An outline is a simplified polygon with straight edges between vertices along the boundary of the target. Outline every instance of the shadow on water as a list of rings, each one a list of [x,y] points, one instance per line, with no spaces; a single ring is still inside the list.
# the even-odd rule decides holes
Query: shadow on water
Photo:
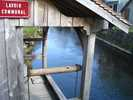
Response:
[[[130,70],[128,71],[127,69],[131,69],[133,65],[127,60],[123,59],[125,58],[114,54],[116,53],[114,52],[113,52],[105,47],[97,43],[96,43],[94,60],[93,67],[93,73],[91,89],[91,94],[90,99],[93,100],[132,100],[133,98],[133,75],[130,74]],[[80,43],[80,41],[74,29],[70,28],[49,28],[48,35],[48,67],[59,66],[71,65],[78,64],[82,64],[82,57],[83,59],[82,53],[82,49]],[[65,96],[69,98],[72,97],[79,96],[81,74],[81,72],[75,73],[77,72],[73,72],[73,73],[62,74],[58,74],[52,75],[54,79],[58,85],[65,95]],[[41,42],[37,42],[34,48],[33,52],[36,56],[32,64],[34,69],[35,68],[39,68],[40,65],[41,67],[41,55],[40,57],[41,51]]]
[[[93,68],[93,74],[91,90],[91,100],[132,100],[133,98],[133,75],[130,73],[132,72],[126,69],[128,69],[132,70],[132,66],[133,66],[129,59],[126,59],[122,56],[118,54],[115,53],[117,52],[112,52],[112,51],[96,42],[97,45],[96,45],[94,61]]]

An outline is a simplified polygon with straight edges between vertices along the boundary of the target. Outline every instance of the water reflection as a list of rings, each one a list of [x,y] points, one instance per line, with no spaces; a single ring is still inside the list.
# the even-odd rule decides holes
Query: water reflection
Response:
[[[91,90],[91,100],[132,100],[133,98],[133,79],[131,74],[129,74],[127,70],[123,70],[127,67],[131,69],[132,65],[130,61],[123,58],[119,55],[116,56],[115,52],[113,52],[105,47],[102,47],[104,46],[97,44],[99,45],[96,45],[95,55],[94,59],[93,70],[93,74]]]
[[[132,100],[133,98],[133,77],[130,73],[133,71],[126,69],[131,69],[132,65],[128,60],[123,57],[120,56],[103,46],[98,43],[96,43],[94,60],[93,67],[93,73],[91,89],[91,94],[90,99],[93,100]],[[48,66],[50,67],[57,66],[61,66],[77,64],[81,64],[82,62],[82,49],[80,45],[80,42],[76,33],[73,28],[50,28],[48,32]],[[54,79],[61,89],[65,95],[66,97],[71,98],[69,97],[79,96],[80,82],[81,76],[81,72],[76,73],[74,72],[75,73],[63,74],[59,74],[53,75]],[[38,56],[33,60],[33,68],[39,68],[39,67],[41,63],[40,57],[37,55],[41,53],[41,42],[37,42],[34,50],[34,54]],[[78,77],[78,80],[76,80],[76,77]]]
[[[48,32],[48,65],[49,67],[58,66],[72,65],[77,64],[81,64],[82,62],[82,49],[80,45],[80,42],[76,33],[72,28],[50,28]],[[73,97],[79,95],[79,92],[80,78],[76,79],[76,77],[80,77],[80,73],[72,72],[74,73],[61,74],[53,75],[54,79],[65,95],[69,98],[69,97]]]

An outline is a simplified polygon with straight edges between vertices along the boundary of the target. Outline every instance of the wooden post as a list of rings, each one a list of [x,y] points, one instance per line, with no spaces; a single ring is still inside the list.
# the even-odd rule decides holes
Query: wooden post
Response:
[[[43,33],[42,46],[42,68],[46,68],[47,66],[47,37],[48,27],[44,27],[46,28],[43,28]]]
[[[82,76],[81,83],[82,81],[81,86],[81,100],[89,100],[89,98],[91,87],[92,70],[93,61],[94,51],[95,45],[95,41],[96,35],[94,34],[89,34],[91,35],[87,35],[85,36],[84,47],[84,52],[83,63]]]
[[[8,73],[7,68],[8,70],[7,65],[7,60],[6,56],[7,58],[6,51],[6,47],[5,32],[5,24],[4,26],[5,22],[5,21],[0,19],[0,100],[9,100],[10,99],[9,96],[9,92],[8,77]]]

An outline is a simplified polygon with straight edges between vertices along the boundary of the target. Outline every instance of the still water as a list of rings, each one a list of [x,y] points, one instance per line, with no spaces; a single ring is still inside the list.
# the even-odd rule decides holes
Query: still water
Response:
[[[110,50],[103,46],[98,43],[96,43],[94,60],[93,65],[93,70],[90,100],[133,100],[133,75],[131,74],[131,70],[128,71],[127,69],[131,68],[133,65],[126,59],[125,58],[118,55],[114,52],[111,52]],[[48,67],[61,66],[78,64],[82,64],[83,55],[82,53],[82,49],[80,43],[80,41],[74,29],[68,28],[49,28],[48,35],[48,51],[47,49],[48,55]],[[71,73],[63,74],[58,74],[52,75],[55,81],[58,85],[65,95],[65,96],[69,98],[77,96],[79,96],[80,87],[81,79],[81,72],[75,72]],[[34,48],[33,53],[36,56],[32,63],[33,68],[40,68],[41,64],[41,55],[40,57],[41,51],[41,42],[36,42],[36,44]]]

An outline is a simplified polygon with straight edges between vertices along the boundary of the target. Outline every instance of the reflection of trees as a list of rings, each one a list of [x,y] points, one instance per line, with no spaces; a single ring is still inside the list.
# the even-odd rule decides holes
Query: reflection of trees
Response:
[[[24,38],[38,38],[42,37],[42,28],[34,27],[25,27],[23,28]]]
[[[130,61],[129,63],[129,60],[125,58],[121,55],[118,54],[114,51],[112,51],[106,48],[102,48],[102,50],[100,52],[99,58],[98,63],[99,61],[99,68],[98,66],[99,70],[99,73],[101,78],[103,79],[107,78],[105,79],[120,80],[122,77],[122,73],[130,74],[131,75],[130,73],[132,72],[132,65]]]
[[[26,40],[28,41],[24,41],[24,51],[25,59],[24,60],[26,65],[30,66],[30,68],[32,64],[31,60],[32,62],[33,57],[32,53],[35,42],[36,41],[30,41]],[[42,28],[36,27],[24,27],[23,29],[23,33],[24,39],[26,38],[30,38],[28,39],[33,38],[42,38],[43,32]]]
[[[132,31],[128,34],[126,34],[119,30],[114,28],[114,29],[111,30],[101,31],[100,34],[98,34],[96,35],[108,41],[121,47],[130,51],[133,51],[133,31]]]
[[[112,99],[112,100],[118,98],[120,100],[119,98],[121,98],[124,100],[126,100],[130,95],[132,98],[133,94],[133,85],[132,76],[128,74],[132,70],[131,68],[133,64],[129,63],[127,59],[123,56],[118,54],[118,52],[112,51],[109,49],[99,44],[98,45],[98,46],[96,45],[95,59],[93,59],[97,61],[94,61],[98,63],[94,67],[98,68],[92,71],[95,73],[93,75],[93,82],[92,86],[93,92],[94,93],[97,95],[103,95],[100,97],[102,97],[107,100]],[[130,71],[128,71],[129,69]],[[105,98],[104,96],[105,94]],[[124,97],[124,99],[123,98]]]

